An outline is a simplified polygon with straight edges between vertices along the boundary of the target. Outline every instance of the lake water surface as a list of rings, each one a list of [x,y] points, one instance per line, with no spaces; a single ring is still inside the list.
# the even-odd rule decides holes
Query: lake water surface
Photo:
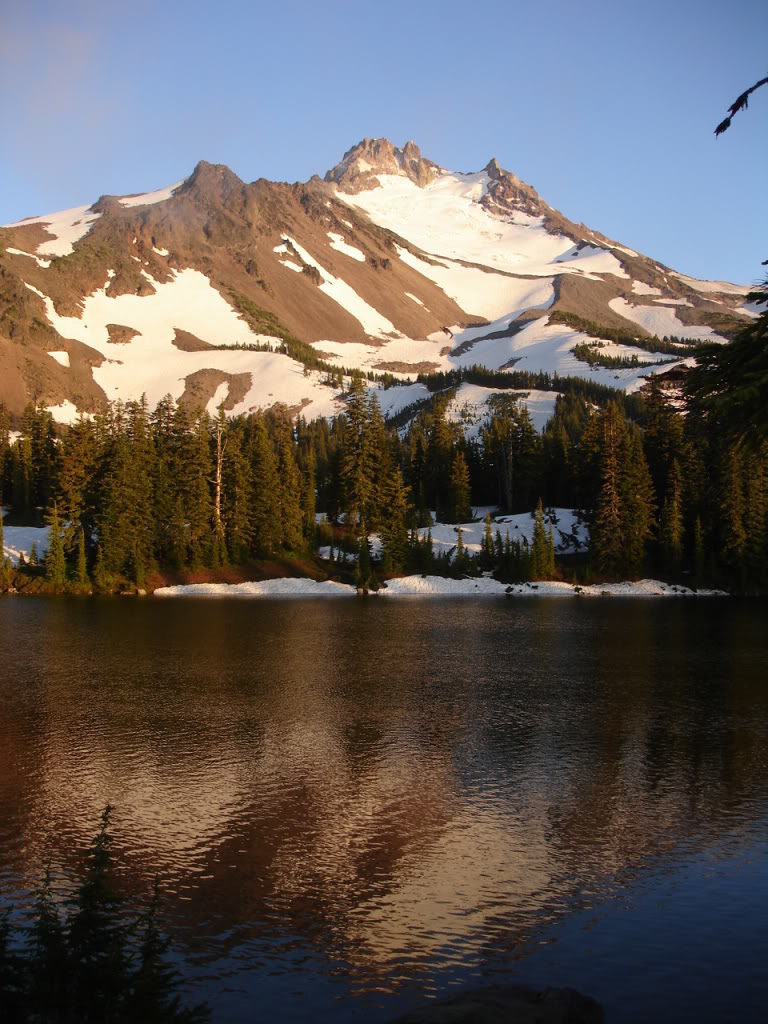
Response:
[[[168,898],[164,910],[193,998],[208,998],[216,1021],[389,1019],[422,1002],[461,987],[510,982],[574,986],[604,1002],[610,1021],[765,1021],[768,1016],[768,617],[760,602],[612,599],[330,601],[58,600],[0,599],[0,905],[17,902],[50,861],[61,891],[67,888],[106,802],[114,804],[114,846],[127,894],[145,895],[156,873]]]

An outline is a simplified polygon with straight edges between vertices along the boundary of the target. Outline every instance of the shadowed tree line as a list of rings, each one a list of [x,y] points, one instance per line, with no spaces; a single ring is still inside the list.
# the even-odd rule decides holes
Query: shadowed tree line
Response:
[[[125,905],[115,884],[109,828],[111,808],[106,806],[98,833],[88,851],[85,872],[75,895],[63,903],[54,896],[49,868],[36,892],[31,920],[14,928],[9,910],[0,916],[0,1019],[6,1024],[202,1024],[211,1018],[206,1004],[184,1009],[179,992],[180,975],[168,961],[169,941],[161,932],[157,921],[158,889],[156,881],[149,905],[137,914]]]
[[[564,575],[576,581],[657,573],[669,579],[755,589],[768,584],[768,434],[765,430],[765,331],[768,318],[764,313],[733,344],[706,348],[688,382],[687,411],[652,377],[644,395],[619,400],[613,391],[570,380],[543,432],[537,432],[521,395],[506,388],[490,398],[485,420],[469,432],[453,402],[455,381],[443,374],[437,382],[445,385],[400,428],[384,420],[375,390],[369,391],[361,374],[352,376],[342,415],[309,423],[278,409],[227,419],[222,408],[215,418],[164,398],[151,413],[143,401],[112,405],[101,415],[58,429],[46,410],[29,406],[21,419],[19,436],[9,443],[9,419],[0,406],[0,487],[16,523],[46,522],[50,540],[45,565],[21,570],[37,574],[53,591],[111,592],[126,585],[142,588],[152,573],[203,573],[272,559],[311,559],[319,543],[336,555],[327,571],[339,573],[340,552],[356,553],[358,584],[401,572],[468,573],[486,571],[507,582]],[[454,560],[434,554],[428,529],[432,522],[467,523],[478,505],[495,508],[505,514],[533,513],[540,501],[544,508],[579,508],[591,533],[591,547],[576,560],[553,559],[550,540],[536,549],[498,529],[487,531],[480,556],[469,555],[458,532]],[[368,539],[373,532],[382,538],[382,557],[373,561]],[[12,583],[8,562],[0,567],[0,589]],[[512,373],[506,383],[521,384]]]

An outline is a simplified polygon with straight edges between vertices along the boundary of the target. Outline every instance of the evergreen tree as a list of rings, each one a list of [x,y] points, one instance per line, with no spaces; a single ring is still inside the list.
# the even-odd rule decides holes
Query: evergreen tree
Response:
[[[694,572],[697,585],[700,584],[704,576],[705,568],[705,549],[702,525],[700,516],[697,515],[694,524]]]
[[[88,583],[88,579],[86,555],[85,534],[82,525],[78,531],[77,546],[77,554],[76,577],[78,584],[85,587]]]
[[[544,522],[544,508],[540,497],[536,510],[536,515],[534,519],[534,538],[530,547],[530,570],[531,578],[535,580],[544,580],[550,573],[549,542],[547,538],[547,532]]]
[[[682,500],[682,482],[679,464],[675,458],[670,469],[664,501],[662,508],[660,526],[660,533],[665,566],[669,572],[677,573],[682,563],[684,530]]]
[[[737,570],[743,578],[744,557],[747,545],[747,532],[745,520],[746,505],[744,471],[744,455],[742,449],[735,444],[731,444],[725,451],[722,481],[720,487],[720,514],[724,559],[730,568]]]
[[[52,891],[50,867],[48,865],[35,899],[35,911],[29,939],[30,998],[29,1002],[32,1015],[43,1022],[66,1020],[70,996],[69,991],[71,968],[64,929]]]
[[[488,570],[492,568],[494,561],[494,542],[492,528],[491,514],[487,511],[485,520],[485,524],[481,548],[481,561],[483,569]]]
[[[223,519],[226,526],[226,548],[233,561],[239,563],[245,560],[248,556],[251,539],[250,507],[253,499],[253,483],[250,463],[247,457],[247,448],[245,434],[242,423],[230,423],[229,446],[223,472]]]
[[[450,507],[450,486],[453,439],[451,429],[445,417],[446,402],[442,400],[435,403],[433,411],[431,428],[429,432],[426,464],[428,472],[427,502],[434,507],[438,521],[446,517],[450,518],[452,511]]]
[[[120,1007],[129,983],[129,966],[125,926],[121,917],[122,902],[114,886],[108,827],[112,808],[108,805],[103,813],[99,832],[90,850],[84,879],[78,890],[68,936],[72,967],[73,1012],[76,1019],[86,1024],[109,1024],[120,1019]]]
[[[623,562],[622,519],[620,461],[624,431],[618,408],[611,402],[600,416],[600,436],[601,440],[600,457],[601,482],[597,505],[591,529],[591,540],[599,568],[604,572],[613,574],[618,572]]]
[[[363,376],[355,374],[352,378],[345,415],[346,423],[342,464],[342,478],[344,493],[344,507],[347,514],[347,520],[358,535],[360,525],[372,507],[374,496],[373,461],[369,432],[370,415]]]
[[[278,483],[278,521],[282,546],[289,551],[300,551],[303,545],[303,523],[301,503],[301,480],[289,421],[280,415],[274,422]]]
[[[274,451],[267,432],[264,417],[260,413],[254,421],[250,450],[253,496],[250,517],[250,531],[254,553],[260,557],[267,557],[274,554],[279,546],[282,534],[279,518],[280,514],[278,472]]]
[[[392,572],[405,568],[408,552],[408,536],[407,527],[408,495],[399,467],[394,467],[388,475],[383,494],[387,514],[383,521],[381,531],[384,552],[389,561],[389,568]]]
[[[301,502],[304,536],[308,546],[314,549],[316,526],[316,480],[315,469],[316,465],[314,444],[310,441],[303,456],[301,467]]]
[[[203,1005],[183,1010],[179,993],[180,974],[167,960],[171,942],[160,932],[157,923],[157,913],[159,901],[159,883],[155,880],[152,898],[149,907],[139,920],[140,931],[137,969],[132,973],[130,990],[126,999],[125,1020],[151,1024],[202,1024],[211,1018],[207,1006]]]
[[[63,590],[66,583],[66,566],[62,534],[60,528],[57,504],[55,501],[47,517],[48,533],[48,548],[45,560],[45,569],[46,579],[56,592]]]
[[[744,554],[744,558],[751,582],[762,582],[766,574],[766,563],[768,515],[768,440],[763,445],[746,456],[745,475],[745,527],[747,536]]]
[[[96,588],[100,592],[105,593],[110,589],[111,581],[111,577],[106,567],[101,546],[97,546],[95,562],[93,574],[93,581]]]
[[[636,428],[624,434],[620,458],[621,462],[620,473],[621,532],[620,537],[623,553],[621,560],[623,570],[631,575],[641,571],[645,560],[646,547],[653,530],[655,504],[653,486],[644,453],[640,433]]]
[[[472,515],[469,471],[465,457],[461,449],[457,449],[453,459],[450,481],[450,509],[451,521],[457,523],[465,523],[469,521]]]

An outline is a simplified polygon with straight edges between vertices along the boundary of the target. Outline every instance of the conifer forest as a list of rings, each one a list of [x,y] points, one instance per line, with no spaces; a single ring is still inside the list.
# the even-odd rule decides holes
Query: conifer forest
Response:
[[[649,571],[669,580],[752,591],[765,587],[768,564],[768,443],[712,429],[711,411],[694,395],[686,408],[671,403],[658,381],[633,396],[582,381],[516,373],[503,375],[516,390],[494,396],[490,416],[476,439],[467,440],[459,424],[447,421],[445,409],[462,379],[498,385],[493,374],[478,369],[424,378],[434,395],[427,405],[385,422],[376,395],[359,373],[348,378],[344,412],[331,420],[293,421],[284,407],[228,419],[222,408],[216,417],[166,398],[151,412],[143,402],[115,403],[101,414],[61,428],[43,408],[27,407],[11,444],[8,415],[0,407],[0,461],[3,497],[12,522],[47,524],[50,542],[45,558],[2,568],[2,586],[80,592],[112,592],[130,586],[143,590],[152,579],[181,578],[272,560],[313,560],[319,544],[330,549],[330,573],[372,590],[389,576],[406,573],[461,575],[489,572],[502,582],[560,578],[575,582],[636,578]],[[434,522],[467,523],[478,506],[504,513],[530,512],[535,520],[532,544],[512,540],[487,518],[481,553],[468,555],[459,530],[453,558],[433,552],[429,527]],[[556,557],[547,508],[577,508],[591,534],[589,552]],[[525,386],[559,391],[554,414],[540,434],[519,397]],[[367,539],[374,533],[382,539],[375,561]]]

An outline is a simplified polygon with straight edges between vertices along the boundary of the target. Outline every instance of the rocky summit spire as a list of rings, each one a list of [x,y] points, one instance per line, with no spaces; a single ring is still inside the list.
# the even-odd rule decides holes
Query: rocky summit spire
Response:
[[[421,187],[429,183],[440,171],[439,166],[424,158],[415,142],[409,141],[401,148],[394,146],[389,140],[365,138],[344,154],[343,160],[326,174],[325,180],[338,186],[344,191],[352,192],[371,187],[373,179],[380,175],[396,175],[405,176]]]

